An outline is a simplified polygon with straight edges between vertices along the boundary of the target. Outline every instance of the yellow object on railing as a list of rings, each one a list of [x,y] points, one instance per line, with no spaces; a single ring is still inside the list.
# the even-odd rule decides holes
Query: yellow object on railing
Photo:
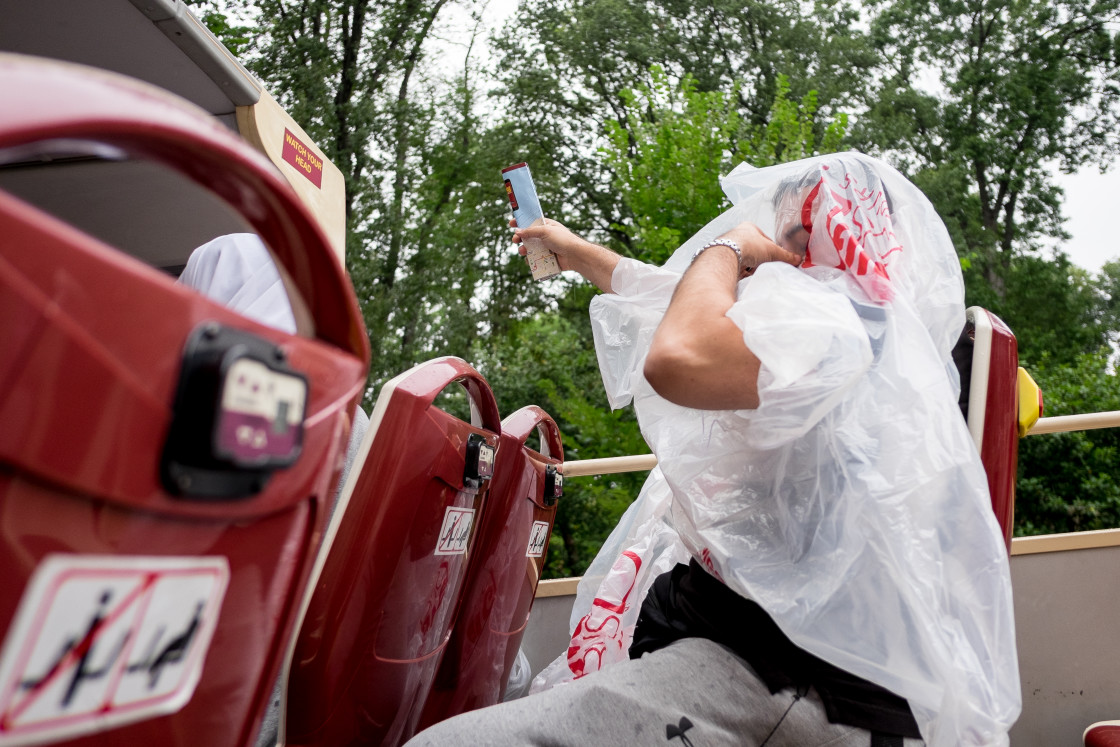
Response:
[[[1018,367],[1018,429],[1020,437],[1025,437],[1042,415],[1043,405],[1043,399],[1042,392],[1028,372],[1024,368]]]

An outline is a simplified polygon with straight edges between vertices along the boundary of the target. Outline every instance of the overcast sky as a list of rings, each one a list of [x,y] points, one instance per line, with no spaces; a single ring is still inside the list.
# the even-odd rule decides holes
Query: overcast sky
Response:
[[[1066,192],[1064,212],[1068,219],[1066,229],[1074,237],[1063,247],[1074,262],[1086,269],[1097,272],[1105,262],[1120,258],[1120,231],[1105,216],[1120,217],[1115,199],[1120,193],[1120,172],[1116,168],[1104,175],[1100,175],[1095,168],[1090,168],[1071,176],[1058,175],[1057,180]]]

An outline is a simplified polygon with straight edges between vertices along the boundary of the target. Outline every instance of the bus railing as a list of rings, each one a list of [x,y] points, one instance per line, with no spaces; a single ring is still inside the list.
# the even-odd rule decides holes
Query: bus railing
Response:
[[[1120,545],[1120,529],[1107,529],[1049,535],[1016,537],[1012,541],[1011,555],[1018,555],[1113,546]],[[652,454],[568,461],[564,466],[565,477],[588,477],[651,470],[657,465],[657,458]],[[1028,432],[1027,436],[1097,429],[1120,426],[1120,411],[1101,412],[1040,418]],[[576,579],[558,579],[542,583],[537,596],[573,593]]]
[[[1120,427],[1120,411],[1103,412],[1040,418],[1026,435],[1035,435],[1096,429],[1111,427]]]
[[[643,471],[653,469],[657,463],[656,457],[652,454],[569,461],[564,464],[564,473],[566,477],[580,477]],[[1040,418],[1027,434],[1028,436],[1044,434],[1116,427],[1120,427],[1120,411],[1104,412]]]

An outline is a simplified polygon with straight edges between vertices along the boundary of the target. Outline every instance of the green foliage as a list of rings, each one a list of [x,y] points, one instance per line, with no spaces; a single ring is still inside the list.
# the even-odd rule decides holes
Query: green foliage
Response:
[[[236,20],[227,15],[229,9],[228,4],[219,0],[184,0],[185,4],[189,5],[196,16],[227,48],[236,57],[240,57],[251,49],[254,29],[250,26],[241,24]]]
[[[632,238],[635,257],[657,264],[663,263],[684,240],[725,208],[726,200],[714,175],[726,172],[734,157],[741,128],[736,102],[739,85],[728,91],[697,92],[695,79],[688,75],[675,87],[661,67],[655,65],[651,71],[652,83],[621,92],[626,120],[608,120],[606,126],[608,145],[601,150],[609,166],[617,175],[618,195],[634,216],[635,228],[615,225]]]
[[[412,364],[439,355],[469,356],[478,338],[499,339],[510,325],[542,308],[544,287],[527,279],[525,265],[510,243],[507,203],[497,175],[506,163],[501,128],[485,130],[470,109],[471,89],[460,86],[448,101],[434,107],[429,122],[413,121],[413,128],[426,134],[413,147],[417,173],[410,178],[408,189],[409,216],[398,229],[400,250],[394,255],[377,242],[361,249],[351,258],[351,273],[357,289],[367,299],[363,308],[375,355],[370,389]]]
[[[1106,341],[1108,328],[1100,307],[1102,300],[1096,281],[1083,270],[1071,264],[1067,256],[1060,253],[1050,258],[1024,256],[1013,260],[1006,274],[1002,296],[984,281],[983,274],[972,269],[965,271],[966,293],[970,304],[984,306],[1004,320],[1017,336],[1021,364],[1028,368],[1045,357],[1052,364],[1072,364],[1080,355],[1097,351]]]
[[[1120,527],[1120,428],[1031,436],[1020,442],[1019,467],[1016,502],[1016,534],[1027,535]],[[1109,366],[1106,352],[1082,355],[1070,364],[1055,364],[1044,358],[1031,372],[1044,393],[1046,416],[1120,410],[1120,378]]]
[[[660,263],[686,238],[724,209],[726,202],[715,175],[726,172],[744,155],[765,163],[815,152],[815,97],[811,91],[799,105],[787,100],[789,87],[782,81],[772,108],[773,118],[767,126],[744,126],[735,107],[737,86],[730,91],[699,92],[693,79],[686,76],[679,86],[672,85],[663,69],[653,68],[651,84],[623,94],[628,119],[606,123],[609,145],[600,151],[618,177],[619,196],[638,219],[638,229],[631,234],[635,251],[642,260]],[[557,420],[565,436],[568,459],[647,453],[631,410],[611,413],[602,403],[601,385],[586,320],[587,291],[573,288],[557,314],[541,314],[514,326],[507,338],[494,347],[501,355],[476,349],[475,360],[485,361],[484,371],[505,402],[542,404]],[[558,513],[548,564],[548,574],[580,575],[641,486],[637,475],[623,475],[571,481]],[[831,123],[823,141],[833,147],[839,142],[843,124]]]
[[[792,161],[823,153],[837,152],[846,134],[849,116],[844,112],[838,113],[833,120],[823,125],[823,136],[818,147],[816,143],[817,132],[823,124],[815,119],[818,108],[818,92],[810,89],[798,103],[790,100],[790,85],[785,75],[778,75],[777,90],[771,109],[769,121],[763,126],[757,128],[747,147],[741,144],[740,149],[746,160],[759,167]]]
[[[853,92],[863,92],[862,69],[872,64],[875,56],[856,25],[858,15],[847,2],[821,1],[808,14],[797,0],[719,0],[702,4],[673,0],[653,4],[634,0],[544,0],[524,4],[503,35],[518,42],[504,47],[499,71],[502,98],[518,116],[518,128],[542,159],[553,165],[558,175],[556,197],[564,206],[563,218],[574,229],[629,255],[637,252],[631,227],[641,227],[658,248],[650,256],[657,256],[679,236],[688,236],[689,226],[674,219],[657,224],[650,213],[635,212],[619,194],[618,185],[629,178],[615,171],[616,161],[595,155],[604,146],[623,153],[637,142],[611,144],[623,134],[606,123],[613,121],[629,132],[633,116],[642,122],[653,123],[642,105],[662,106],[670,99],[679,124],[691,130],[691,145],[716,144],[720,134],[700,131],[704,122],[730,135],[722,149],[734,153],[743,134],[726,129],[766,128],[782,75],[789,83],[789,99],[796,102],[814,89],[820,113],[830,115],[839,101],[852,104]],[[701,180],[703,163],[724,161],[720,153],[693,147],[690,161],[680,160],[682,174],[645,172],[637,163],[638,177],[683,177],[682,194],[694,189],[703,200],[718,192],[716,168]],[[667,85],[668,81],[687,81],[687,96]],[[711,94],[712,111],[705,122],[704,97]],[[676,182],[661,180],[659,189],[673,188]],[[656,138],[649,139],[648,151],[656,151]],[[669,168],[675,161],[659,158]]]
[[[655,65],[650,70],[651,82],[619,93],[624,103],[625,120],[608,120],[605,124],[608,142],[600,151],[615,177],[618,194],[635,221],[632,227],[617,222],[611,227],[629,236],[634,257],[660,265],[691,235],[729,206],[715,175],[727,173],[742,160],[764,166],[838,149],[848,121],[844,113],[825,125],[815,120],[818,93],[809,90],[799,103],[789,100],[790,86],[785,76],[780,75],[768,122],[759,126],[743,120],[736,106],[741,86],[735,83],[728,91],[700,91],[690,74],[675,86],[663,68]],[[818,129],[824,131],[819,148],[816,143]]]
[[[961,256],[969,301],[992,308],[1018,333],[1021,354],[1047,392],[1048,414],[1117,409],[1115,381],[1098,349],[1120,337],[1120,262],[1090,278],[1052,248],[1064,237],[1050,163],[1069,169],[1111,160],[1120,127],[1115,25],[1120,0],[873,0],[858,10],[844,1],[820,0],[808,14],[801,0],[721,0],[700,4],[676,0],[541,0],[523,4],[500,44],[494,72],[467,58],[460,70],[437,69],[430,57],[447,48],[438,32],[450,6],[475,7],[470,0],[190,0],[208,26],[256,74],[342,171],[347,183],[348,265],[365,317],[374,354],[366,407],[383,380],[424,359],[449,353],[466,357],[492,381],[503,414],[537,403],[560,422],[569,459],[645,452],[632,411],[609,412],[603,399],[585,312],[593,290],[568,278],[535,284],[509,244],[507,205],[496,174],[521,159],[531,163],[546,214],[625,254],[659,262],[725,206],[717,178],[743,159],[760,166],[850,145],[888,156],[924,190],[942,215]],[[1082,434],[1030,437],[1023,442],[1018,514],[1021,532],[1116,525],[1115,447],[1107,430]],[[560,510],[546,571],[550,576],[580,574],[641,483],[639,474],[570,481]]]
[[[885,83],[857,129],[856,138],[872,149],[897,154],[949,223],[959,251],[1001,298],[1015,257],[1066,237],[1060,216],[1061,192],[1050,176],[1053,163],[1070,172],[1087,163],[1112,160],[1120,120],[1120,68],[1114,55],[1113,27],[1120,14],[1120,0],[876,0],[870,3],[872,37],[881,50]],[[940,85],[922,82],[939,73]]]
[[[510,162],[510,126],[481,120],[480,86],[486,85],[477,64],[468,54],[460,70],[437,73],[428,60],[450,0],[379,2],[368,0],[224,0],[260,24],[246,65],[266,82],[281,102],[340,169],[346,180],[347,265],[362,306],[372,350],[367,408],[382,382],[417,362],[442,354],[467,355],[479,334],[501,332],[510,320],[529,315],[549,303],[540,285],[524,281],[524,265],[510,248],[506,206],[497,173]]]
[[[1051,174],[1054,163],[1071,172],[1089,163],[1111,162],[1120,125],[1120,78],[1114,31],[1120,8],[1119,0],[874,0],[869,5],[872,38],[881,51],[882,84],[854,129],[854,140],[868,150],[890,154],[928,196],[944,219],[963,262],[967,303],[985,306],[999,315],[1018,336],[1021,359],[1044,388],[1048,414],[1116,409],[1114,380],[1097,351],[1120,330],[1112,304],[1114,273],[1092,279],[1055,248],[1066,238],[1060,211],[1062,195]],[[1017,515],[1018,531],[1032,533],[1117,525],[1114,441],[1107,431],[1031,437],[1021,443]]]
[[[1115,348],[1120,342],[1120,260],[1115,260],[1104,265],[1099,273],[1094,279],[1094,285],[1098,294],[1098,323],[1105,332],[1111,345]]]

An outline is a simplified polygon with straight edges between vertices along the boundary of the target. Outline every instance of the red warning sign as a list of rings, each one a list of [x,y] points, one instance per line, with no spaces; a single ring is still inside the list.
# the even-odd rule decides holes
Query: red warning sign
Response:
[[[33,744],[95,732],[180,710],[190,699],[197,684],[229,578],[228,562],[223,557],[195,558],[53,555],[43,561],[26,589],[0,655],[0,746]]]
[[[282,155],[282,159],[294,167],[317,187],[321,189],[324,163],[312,150],[289,130],[285,128]]]

